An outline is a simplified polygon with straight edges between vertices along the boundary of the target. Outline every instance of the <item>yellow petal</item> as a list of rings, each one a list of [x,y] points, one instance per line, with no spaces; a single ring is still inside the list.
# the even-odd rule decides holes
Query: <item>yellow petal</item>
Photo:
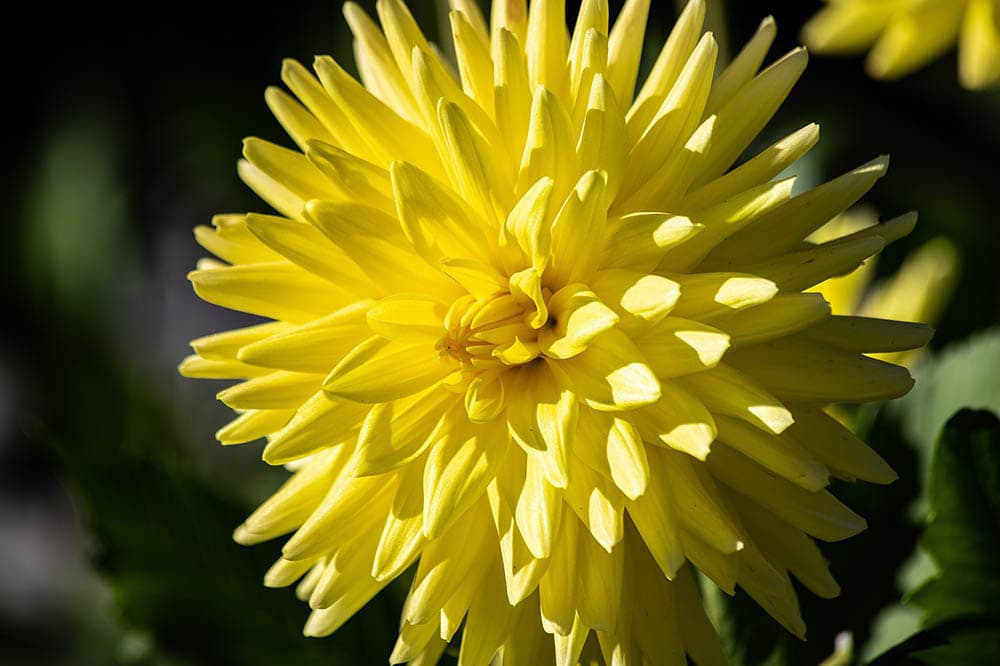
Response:
[[[212,220],[212,228],[202,225],[195,228],[195,239],[202,247],[221,259],[231,264],[247,264],[278,261],[282,257],[259,241],[248,229],[244,215],[215,215]]]
[[[614,483],[596,474],[575,457],[571,457],[571,467],[569,483],[564,492],[564,497],[566,502],[588,529],[581,534],[581,541],[593,542],[595,547],[602,548],[610,554],[623,537],[623,520],[624,496]]]
[[[391,215],[396,211],[391,184],[388,171],[349,152],[318,140],[310,140],[305,152],[310,161],[325,174],[328,179],[339,187],[341,191],[335,200],[346,201],[354,199],[362,201]]]
[[[295,413],[295,409],[282,409],[278,410],[248,410],[216,432],[216,437],[221,444],[230,445],[248,442],[267,436],[279,430],[285,426]]]
[[[581,533],[589,539],[589,535],[582,531],[580,522],[574,514],[567,512],[561,521],[557,537],[554,542],[548,569],[540,581],[539,588],[540,593],[539,602],[543,626],[547,632],[564,635],[569,634],[573,628],[576,611],[576,599],[579,587],[578,571],[579,549],[578,545]]]
[[[583,0],[580,7],[570,43],[568,60],[571,77],[571,88],[576,89],[575,83],[579,85],[584,66],[585,43],[589,32],[593,30],[598,34],[607,37],[608,33],[609,13],[607,0]],[[607,54],[603,60],[607,63]]]
[[[751,376],[764,387],[783,400],[821,403],[842,402],[863,402],[891,399],[906,394],[914,383],[906,368],[872,359],[861,354],[846,353],[826,345],[797,339],[793,337],[769,342],[733,351],[727,358],[727,362]]]
[[[660,379],[682,376],[716,367],[729,347],[729,336],[716,328],[694,321],[671,316],[649,327],[636,340],[636,344],[642,353],[649,361],[649,366]]]
[[[565,375],[570,385],[575,387],[575,391],[591,408],[607,411],[625,410],[656,402],[660,397],[660,385],[644,358],[629,338],[619,331],[612,329],[594,339],[586,351],[576,357],[560,362],[554,366],[558,373]]]
[[[645,131],[672,87],[701,37],[701,30],[705,14],[705,4],[703,0],[693,0],[688,2],[675,24],[669,36],[635,100],[628,114],[628,131],[630,142],[634,145]]]
[[[330,373],[323,382],[323,389],[331,396],[370,404],[392,400],[419,392],[440,380],[453,369],[438,360],[437,355],[429,343],[408,344],[389,341],[376,336],[357,345]]]
[[[199,338],[191,342],[191,346],[198,355],[206,359],[225,360],[231,360],[236,359],[238,353],[242,347],[286,331],[293,327],[283,322],[269,322],[248,327],[235,329]]]
[[[726,261],[731,265],[780,255],[801,245],[802,241],[834,217],[854,204],[886,173],[888,166],[888,156],[882,156],[842,176],[795,197],[737,232],[717,247],[705,261]]]
[[[554,185],[552,179],[547,177],[541,179],[529,189],[511,211],[506,220],[501,238],[501,244],[509,237],[520,251],[530,262],[532,267],[539,272],[544,271],[550,256],[551,238],[549,206]]]
[[[775,259],[753,264],[741,266],[741,269],[751,272],[773,281],[782,291],[802,291],[832,277],[846,274],[854,270],[866,259],[878,253],[884,246],[884,241],[878,236],[865,238],[840,240],[824,243],[813,248],[784,255]]]
[[[498,0],[491,4],[491,33],[495,33],[501,29],[505,29],[523,43],[527,30],[528,16],[526,0]]]
[[[677,79],[649,122],[648,127],[640,134],[629,155],[629,172],[622,189],[622,196],[633,195],[652,174],[663,167],[665,161],[685,143],[703,119],[703,112],[711,86],[718,47],[711,33],[706,33],[699,41],[679,74]]]
[[[805,449],[837,475],[851,479],[855,478],[874,483],[887,484],[895,480],[898,476],[887,463],[871,448],[836,420],[818,408],[797,405],[791,409],[796,422],[786,431],[785,436]]]
[[[282,64],[281,79],[315,118],[319,120],[335,140],[329,142],[369,161],[373,160],[372,151],[359,135],[344,113],[310,72],[301,63],[287,58]],[[322,134],[315,138],[323,139]]]
[[[521,603],[535,591],[548,565],[547,560],[535,558],[523,539],[515,521],[515,506],[505,500],[497,482],[490,485],[488,496],[499,541],[503,575],[506,586],[506,598],[509,606],[515,606]],[[506,477],[509,467],[500,473]]]
[[[718,132],[714,135],[710,153],[701,165],[701,175],[695,179],[694,185],[700,185],[719,176],[727,170],[767,123],[784,100],[804,70],[808,59],[805,50],[800,48],[794,50],[763,71],[747,84],[718,110]]]
[[[886,352],[895,352],[921,348],[930,342],[934,330],[925,324],[865,317],[839,316],[824,317],[816,324],[803,331],[798,337],[832,346],[842,350],[861,353]]]
[[[686,242],[672,248],[661,258],[660,267],[666,270],[689,272],[699,265],[715,246],[739,229],[750,224],[789,199],[796,178],[787,178],[763,184],[722,199],[714,205],[690,214],[692,221],[704,227],[698,234]]]
[[[610,85],[603,75],[596,74],[590,87],[583,112],[583,116],[580,133],[576,148],[581,171],[598,170],[608,173],[607,199],[612,202],[617,196],[626,167],[628,158],[628,147],[624,113]]]
[[[608,219],[607,240],[601,264],[602,268],[626,268],[642,273],[648,273],[655,269],[666,252],[671,248],[685,242],[703,229],[703,225],[694,223],[687,217],[655,212],[641,212]]]
[[[717,415],[715,420],[719,433],[717,439],[753,460],[771,472],[810,491],[816,491],[828,485],[829,480],[826,468],[808,452],[790,444],[787,438],[782,438],[766,433],[742,421],[728,417]]]
[[[710,370],[686,376],[679,380],[685,387],[692,391],[711,411],[741,419],[775,434],[780,434],[792,424],[793,418],[783,403],[762,388],[749,377],[724,364]]]
[[[685,646],[692,659],[701,666],[725,666],[728,662],[722,651],[722,647],[716,631],[704,611],[698,586],[688,566],[680,570],[674,582],[674,587],[677,606],[685,611],[678,613],[681,634],[684,638]]]
[[[478,664],[489,664],[506,637],[513,622],[513,609],[507,600],[499,572],[491,567],[482,585],[472,600],[461,645],[458,662],[459,666],[474,666]]]
[[[316,198],[328,198],[338,196],[339,192],[309,160],[302,153],[290,150],[264,140],[252,137],[244,140],[243,147],[243,155],[253,165],[268,177],[277,182],[301,200],[305,201]]]
[[[483,562],[495,556],[496,542],[488,505],[485,499],[470,510],[439,538],[432,540],[422,554],[409,594],[404,604],[402,618],[413,624],[421,624],[438,619],[439,612],[448,600],[452,598],[462,585],[471,582],[474,586],[486,572]],[[464,544],[462,548],[454,548],[456,543]]]
[[[439,301],[429,296],[416,294],[395,294],[373,304],[367,312],[367,323],[371,330],[385,338],[400,342],[437,341],[445,332],[443,321],[447,308]]]
[[[493,77],[493,64],[491,60],[488,41],[477,29],[467,11],[476,5],[465,1],[463,11],[450,11],[449,16],[459,72],[461,76],[464,92],[492,116],[494,100]]]
[[[451,411],[450,423],[446,423],[431,446],[424,476],[424,532],[430,539],[440,536],[447,527],[483,495],[506,451],[508,443],[507,428],[502,424],[473,425],[467,421],[463,412]]]
[[[446,258],[463,257],[477,259],[488,264],[490,258],[486,251],[489,246],[485,237],[480,230],[481,223],[465,202],[426,173],[407,163],[394,163],[391,168],[392,185],[398,211],[399,220],[406,237],[420,256],[434,263]]]
[[[867,73],[877,78],[894,79],[914,71],[935,58],[954,44],[961,28],[963,5],[949,3],[915,4],[909,11],[894,16],[870,52],[866,64]]]
[[[753,274],[727,273],[711,273],[706,272],[687,275],[670,274],[669,278],[680,284],[680,297],[670,314],[674,316],[703,321],[710,321],[718,317],[731,314],[770,301],[778,292],[777,286],[771,281]]]
[[[339,289],[361,295],[371,294],[375,288],[362,271],[336,246],[312,225],[279,217],[251,214],[246,215],[247,227],[260,241],[284,257],[308,271],[331,282]]]
[[[343,8],[344,15],[355,38],[355,54],[363,83],[399,115],[415,123],[420,116],[406,79],[395,60],[385,37],[379,28],[360,6],[353,2],[346,2]]]
[[[598,272],[590,281],[594,291],[603,302],[607,303],[620,319],[618,324],[621,329],[632,334],[637,334],[662,320],[673,308],[680,296],[679,284],[662,276],[645,274],[623,269],[612,269]]]
[[[423,291],[448,295],[455,289],[448,278],[428,266],[413,250],[397,220],[378,210],[361,204],[312,201],[306,207],[307,218],[329,239],[361,267],[370,280],[387,293]],[[387,271],[386,266],[392,266],[393,270]]]
[[[709,470],[721,481],[743,495],[751,497],[767,509],[807,533],[826,541],[837,541],[853,536],[866,528],[866,521],[824,490],[811,492],[771,475],[739,453],[728,447],[718,447],[708,459]]]
[[[649,479],[645,493],[638,497],[626,501],[626,509],[645,545],[641,550],[648,550],[664,576],[672,579],[686,560],[680,543],[678,520],[675,514],[676,510],[670,488],[668,473],[662,468],[666,461],[660,456],[655,455],[648,458]]]
[[[650,478],[650,472],[643,442],[639,432],[630,421],[614,417],[607,439],[606,454],[612,479],[625,496],[630,499],[634,499],[646,492]]]
[[[823,598],[833,598],[839,595],[840,589],[830,572],[828,563],[815,543],[807,535],[781,520],[752,502],[742,501],[737,506],[744,524],[753,536],[758,546],[768,559],[782,568],[786,568],[793,574],[812,592]]]
[[[513,189],[513,182],[510,176],[493,157],[495,153],[484,137],[480,136],[458,105],[440,100],[437,107],[437,118],[443,138],[453,183],[457,192],[478,211],[483,218],[493,225],[500,223],[513,204],[510,195]]]
[[[440,164],[433,144],[422,128],[418,127],[401,117],[350,76],[329,56],[316,57],[314,65],[323,87],[342,110],[359,135],[371,148],[372,162],[386,169],[392,161],[400,160],[410,161],[433,173],[440,173]]]
[[[360,301],[340,309],[333,313],[297,327],[283,327],[275,334],[241,345],[238,351],[238,358],[244,362],[265,367],[303,372],[328,373],[359,341],[371,336],[366,321],[366,313],[371,305],[371,301]]]
[[[734,594],[740,564],[736,553],[724,553],[715,548],[699,536],[689,531],[681,531],[681,539],[685,556],[694,566],[720,589],[730,595]],[[745,544],[741,541],[741,551],[745,549]]]
[[[265,92],[265,100],[272,113],[301,150],[305,153],[309,141],[315,139],[331,144],[335,144],[337,140],[323,125],[317,118],[291,96],[276,86],[269,86]]]
[[[565,108],[557,96],[547,89],[539,86],[534,89],[526,138],[518,172],[516,194],[522,195],[539,180],[545,177],[552,178],[555,183],[554,197],[560,201],[571,188],[578,172],[574,161],[566,158],[570,155],[575,155],[575,143],[572,136],[571,121]]]
[[[507,406],[507,420],[511,436],[522,446],[529,450],[542,452],[546,477],[553,486],[566,488],[570,474],[570,456],[578,411],[577,396],[566,387],[550,369],[548,364],[539,363],[518,369],[511,377]]]
[[[430,445],[431,438],[443,416],[458,400],[453,394],[439,387],[433,387],[417,394],[389,403],[382,403],[372,406],[360,427],[354,473],[359,476],[364,475],[381,474],[413,460]]]
[[[686,660],[684,641],[680,631],[679,620],[680,609],[677,604],[673,585],[664,577],[650,553],[640,542],[640,538],[633,534],[627,543],[626,560],[626,573],[633,572],[635,591],[632,596],[633,610],[631,620],[631,632],[637,644],[651,664],[684,664]]]
[[[802,31],[802,38],[810,49],[820,53],[845,54],[862,52],[873,44],[884,29],[889,17],[898,7],[892,3],[849,2],[828,5],[811,18]]]
[[[594,338],[616,325],[620,318],[593,293],[580,284],[571,284],[557,291],[548,301],[549,323],[540,330],[538,339],[541,350],[548,357],[561,359],[570,358],[583,352]]]
[[[567,58],[567,50],[565,8],[565,0],[538,0],[530,5],[526,38],[524,42],[527,56],[529,75],[532,86],[543,86],[556,94],[560,94],[565,83],[565,65]]]
[[[591,275],[599,264],[607,221],[606,174],[594,170],[584,174],[566,200],[552,223],[552,258],[544,276],[545,284],[554,289],[582,280]]]
[[[235,532],[234,538],[239,544],[248,545],[264,542],[292,531],[301,526],[323,500],[331,485],[343,471],[350,457],[350,450],[340,449],[322,452],[288,479],[282,486],[253,512]]]
[[[966,11],[960,39],[959,60],[959,78],[963,86],[972,90],[986,89],[1000,84],[1000,27],[1000,8],[988,0],[973,0]]]
[[[490,373],[483,373],[472,380],[465,394],[465,405],[467,414],[470,420],[476,423],[485,423],[493,420],[503,413],[506,406],[506,397],[504,385],[504,377],[498,374]]]
[[[657,402],[637,410],[633,419],[646,441],[654,444],[661,442],[670,447],[688,454],[700,460],[704,460],[716,435],[716,429],[713,417],[703,403],[691,393],[674,382],[664,380],[661,385],[663,397]]]
[[[595,629],[603,631],[613,631],[617,625],[621,608],[621,593],[624,562],[624,544],[619,543],[615,548],[609,549],[599,544],[585,532],[580,532],[578,547],[580,551],[578,566],[579,576],[579,587],[576,597],[577,611],[582,622]]]
[[[428,646],[436,643],[447,644],[438,637],[440,625],[439,621],[433,621],[422,624],[413,624],[403,620],[395,645],[389,659],[390,664],[401,664],[414,661]]]
[[[658,458],[657,462],[651,464],[666,472],[666,482],[671,491],[677,516],[685,531],[689,531],[717,551],[724,554],[735,553],[744,547],[742,531],[722,502],[712,478],[701,463],[696,463],[682,454],[663,449],[652,449],[648,452],[650,460]]]
[[[370,547],[368,559],[358,577],[369,578],[370,567],[379,536],[375,530],[363,529],[386,514],[396,488],[396,478],[352,477],[348,474],[341,474],[330,487],[321,503],[282,548],[282,554],[286,559],[297,560],[312,558],[359,540]],[[332,602],[330,584],[339,585],[342,589],[349,581],[328,580],[336,573],[328,568],[326,585],[321,580],[310,596],[311,605],[318,602],[328,605]],[[344,548],[342,552],[353,553],[355,548]]]
[[[705,115],[713,114],[756,75],[774,40],[776,29],[773,17],[768,16],[762,21],[753,37],[744,46],[739,53],[714,81],[709,99],[706,105]]]
[[[761,186],[780,174],[812,148],[819,141],[819,125],[812,123],[780,140],[736,168],[688,193],[684,200],[685,209],[694,211],[701,210],[712,205],[716,205],[729,198],[750,189]]]
[[[295,408],[316,392],[319,387],[321,375],[278,371],[248,380],[219,392],[218,399],[234,409],[282,409]]]
[[[371,576],[379,581],[391,581],[399,575],[415,561],[426,543],[422,528],[423,491],[421,480],[422,467],[416,463],[404,469],[400,476],[399,487],[384,524],[372,564]]]
[[[213,379],[247,379],[269,374],[271,370],[253,366],[233,360],[205,359],[196,355],[188,355],[178,367],[178,371],[181,376],[190,378]]]
[[[541,559],[548,558],[552,555],[562,516],[562,496],[555,486],[549,483],[545,470],[546,466],[540,455],[527,455],[525,480],[515,508],[515,521],[525,544],[535,557]]]
[[[509,148],[508,158],[516,165],[520,160],[528,132],[529,118],[532,106],[532,95],[528,80],[527,68],[524,54],[516,36],[510,31],[501,27],[493,40],[494,64],[494,104],[497,126],[502,136],[506,137]],[[497,8],[501,3],[494,3],[492,7]]]
[[[713,322],[718,328],[728,334],[733,347],[747,346],[775,339],[807,329],[820,330],[825,327],[824,322],[830,319],[830,305],[821,295],[805,293],[779,294],[768,302],[720,318]]]
[[[348,402],[331,400],[322,392],[318,392],[303,404],[286,426],[272,436],[263,453],[263,459],[271,465],[285,464],[312,454],[321,449],[339,445],[353,437],[359,429],[365,413],[364,406]]]
[[[616,96],[624,104],[630,103],[633,97],[642,53],[642,46],[650,4],[649,0],[627,0],[618,15],[609,37],[609,50],[607,79],[613,89]]]

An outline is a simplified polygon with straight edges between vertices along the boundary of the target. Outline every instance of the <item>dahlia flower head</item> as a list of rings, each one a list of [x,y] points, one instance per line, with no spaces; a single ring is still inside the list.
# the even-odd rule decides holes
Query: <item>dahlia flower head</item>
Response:
[[[862,53],[870,49],[866,63],[867,73],[876,78],[895,79],[911,73],[938,57],[958,43],[958,74],[960,83],[971,91],[1000,87],[1000,0],[825,0],[827,6],[815,15],[803,29],[803,37],[810,48],[819,53],[842,54]]]
[[[836,542],[864,530],[866,522],[825,489],[831,478],[889,483],[896,475],[880,457],[824,411],[825,405],[894,399],[913,384],[907,370],[866,355],[921,347],[931,336],[925,325],[833,314],[822,295],[805,291],[856,266],[914,227],[913,213],[819,244],[805,239],[865,194],[887,170],[882,156],[808,192],[793,194],[794,178],[779,177],[818,141],[818,127],[807,125],[732,168],[784,100],[807,64],[800,48],[761,70],[776,29],[770,18],[717,77],[717,42],[702,30],[705,2],[693,0],[685,7],[648,76],[635,93],[649,0],[627,0],[611,28],[607,0],[585,0],[570,34],[563,0],[498,0],[488,23],[473,0],[452,0],[453,64],[428,42],[401,0],[378,0],[378,25],[355,4],[347,4],[360,83],[329,57],[316,58],[313,74],[294,60],[285,63],[281,77],[293,95],[271,87],[265,99],[299,150],[248,138],[238,170],[244,181],[280,214],[219,215],[195,237],[213,255],[189,275],[197,293],[209,302],[262,317],[265,323],[198,339],[180,371],[187,376],[244,380],[218,394],[239,416],[217,433],[224,445],[267,438],[263,460],[294,470],[288,481],[235,531],[235,540],[247,545],[291,534],[264,584],[292,585],[312,609],[304,633],[330,635],[392,580],[413,569],[392,662],[434,663],[461,626],[460,664],[576,664],[586,645],[610,664],[718,664],[726,659],[700,601],[698,574],[731,594],[738,585],[796,637],[806,634],[791,577],[822,598],[839,592],[814,539]]]

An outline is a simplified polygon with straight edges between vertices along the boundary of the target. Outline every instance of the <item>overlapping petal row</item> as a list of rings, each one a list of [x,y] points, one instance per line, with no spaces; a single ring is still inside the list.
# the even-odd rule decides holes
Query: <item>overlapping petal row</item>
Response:
[[[869,73],[876,78],[897,78],[913,72],[946,52],[959,42],[958,74],[961,85],[975,91],[1000,86],[1000,0],[826,0],[827,4],[805,27],[803,36],[810,48],[822,53],[854,54],[870,50],[866,65]]]
[[[247,139],[239,174],[279,215],[220,216],[196,237],[214,256],[190,275],[198,295],[215,304],[264,317],[267,323],[201,338],[180,370],[191,377],[244,379],[218,396],[240,415],[217,435],[227,445],[268,437],[263,459],[295,468],[289,481],[235,532],[245,545],[291,534],[265,583],[293,585],[313,609],[305,633],[329,635],[399,574],[416,564],[392,661],[432,663],[462,625],[461,664],[485,664],[500,649],[504,664],[575,664],[589,637],[608,663],[719,664],[724,658],[700,602],[694,567],[730,594],[738,584],[795,635],[805,634],[790,576],[823,597],[839,592],[813,539],[841,540],[865,528],[864,521],[825,490],[831,477],[886,483],[895,475],[880,457],[823,411],[826,404],[889,399],[909,390],[907,371],[865,355],[919,347],[930,337],[926,326],[832,314],[822,295],[804,290],[852,269],[914,226],[910,214],[819,245],[803,240],[862,196],[885,173],[883,157],[810,191],[792,196],[794,178],[775,179],[816,143],[819,129],[810,124],[732,168],[788,94],[807,62],[799,49],[761,70],[776,30],[770,19],[717,78],[715,39],[701,30],[705,4],[694,0],[685,8],[646,81],[634,92],[649,0],[628,0],[611,29],[606,0],[586,0],[570,35],[561,0],[498,1],[488,23],[471,0],[453,0],[451,19],[457,68],[430,46],[400,0],[379,0],[377,23],[348,3],[361,83],[328,57],[317,58],[313,72],[287,61],[282,79],[294,95],[270,88],[266,100],[299,149]]]

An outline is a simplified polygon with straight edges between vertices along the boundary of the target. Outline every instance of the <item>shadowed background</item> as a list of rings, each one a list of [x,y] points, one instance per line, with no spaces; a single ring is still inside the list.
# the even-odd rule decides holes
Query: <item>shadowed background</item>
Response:
[[[231,412],[213,398],[224,383],[182,380],[175,369],[192,338],[248,322],[247,318],[198,301],[184,277],[203,253],[190,231],[216,213],[267,210],[235,176],[241,138],[252,135],[291,145],[263,103],[264,86],[278,83],[281,58],[330,54],[353,70],[349,35],[337,1],[290,0],[258,14],[243,3],[178,3],[128,10],[111,21],[90,4],[59,11],[36,4],[13,30],[35,34],[28,47],[7,40],[7,160],[0,191],[7,219],[2,228],[5,323],[0,331],[0,664],[385,664],[394,639],[405,583],[395,583],[330,639],[303,639],[300,634],[308,609],[288,590],[266,590],[260,582],[280,544],[243,548],[230,541],[230,532],[285,475],[259,462],[261,443],[223,449],[213,436]],[[1000,183],[1000,94],[968,94],[956,81],[954,53],[899,83],[866,79],[860,59],[813,58],[799,84],[751,152],[814,120],[822,129],[821,141],[804,162],[801,179],[813,185],[887,152],[893,156],[888,174],[864,200],[887,217],[919,209],[918,230],[883,253],[878,270],[887,275],[923,240],[949,235],[963,257],[960,283],[940,324],[933,348],[943,350],[1000,321],[1000,291],[994,259],[1000,255],[996,191]],[[928,447],[901,432],[898,415],[869,409],[861,419],[878,449],[903,477],[890,488],[862,486],[837,489],[848,504],[869,519],[870,530],[849,542],[824,548],[846,593],[838,600],[824,603],[801,591],[810,642],[799,644],[742,597],[724,603],[730,649],[746,663],[817,663],[832,651],[835,634],[850,629],[858,646],[868,640],[876,615],[899,600],[898,572],[914,550],[918,529],[911,503],[925,491],[921,468]],[[763,0],[710,2],[709,25],[730,55],[750,37],[764,15],[773,14],[779,27],[771,61],[798,44],[798,31],[819,2]],[[653,1],[647,68],[674,20],[674,3]],[[433,36],[444,14],[430,1],[410,3],[419,21]]]

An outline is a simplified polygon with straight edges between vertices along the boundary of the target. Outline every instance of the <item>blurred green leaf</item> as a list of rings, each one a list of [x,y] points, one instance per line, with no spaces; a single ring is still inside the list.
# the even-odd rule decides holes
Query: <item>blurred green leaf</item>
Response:
[[[72,313],[109,304],[105,294],[116,278],[129,267],[133,254],[129,250],[129,230],[126,223],[127,189],[122,174],[122,140],[118,110],[105,101],[83,99],[74,113],[61,118],[50,127],[39,150],[23,203],[23,222],[20,229],[20,267],[38,301],[53,301],[52,305]]]
[[[930,488],[931,517],[921,544],[938,566],[940,574],[924,584],[910,595],[910,602],[924,609],[923,625],[929,626],[960,615],[986,614],[994,611],[1000,594],[1000,423],[995,414],[963,410],[951,420],[943,432],[935,452]]]
[[[950,346],[938,357],[929,361],[915,370],[916,387],[894,406],[902,412],[904,429],[908,438],[921,452],[923,479],[927,480],[935,440],[950,417],[961,408],[988,409],[1000,414],[1000,380],[996,374],[1000,364],[1000,328],[994,328],[973,336],[963,342]]]
[[[900,664],[919,663],[945,666],[949,664],[1000,664],[1000,616],[996,612],[996,599],[1000,593],[1000,420],[991,412],[962,410],[948,422],[935,448],[929,489],[930,518],[920,544],[936,563],[939,574],[921,585],[909,596],[908,603],[923,609],[922,625],[927,628],[875,660],[875,664]]]
[[[1000,619],[995,616],[959,617],[918,633],[871,661],[867,666],[994,666],[1000,654]]]

